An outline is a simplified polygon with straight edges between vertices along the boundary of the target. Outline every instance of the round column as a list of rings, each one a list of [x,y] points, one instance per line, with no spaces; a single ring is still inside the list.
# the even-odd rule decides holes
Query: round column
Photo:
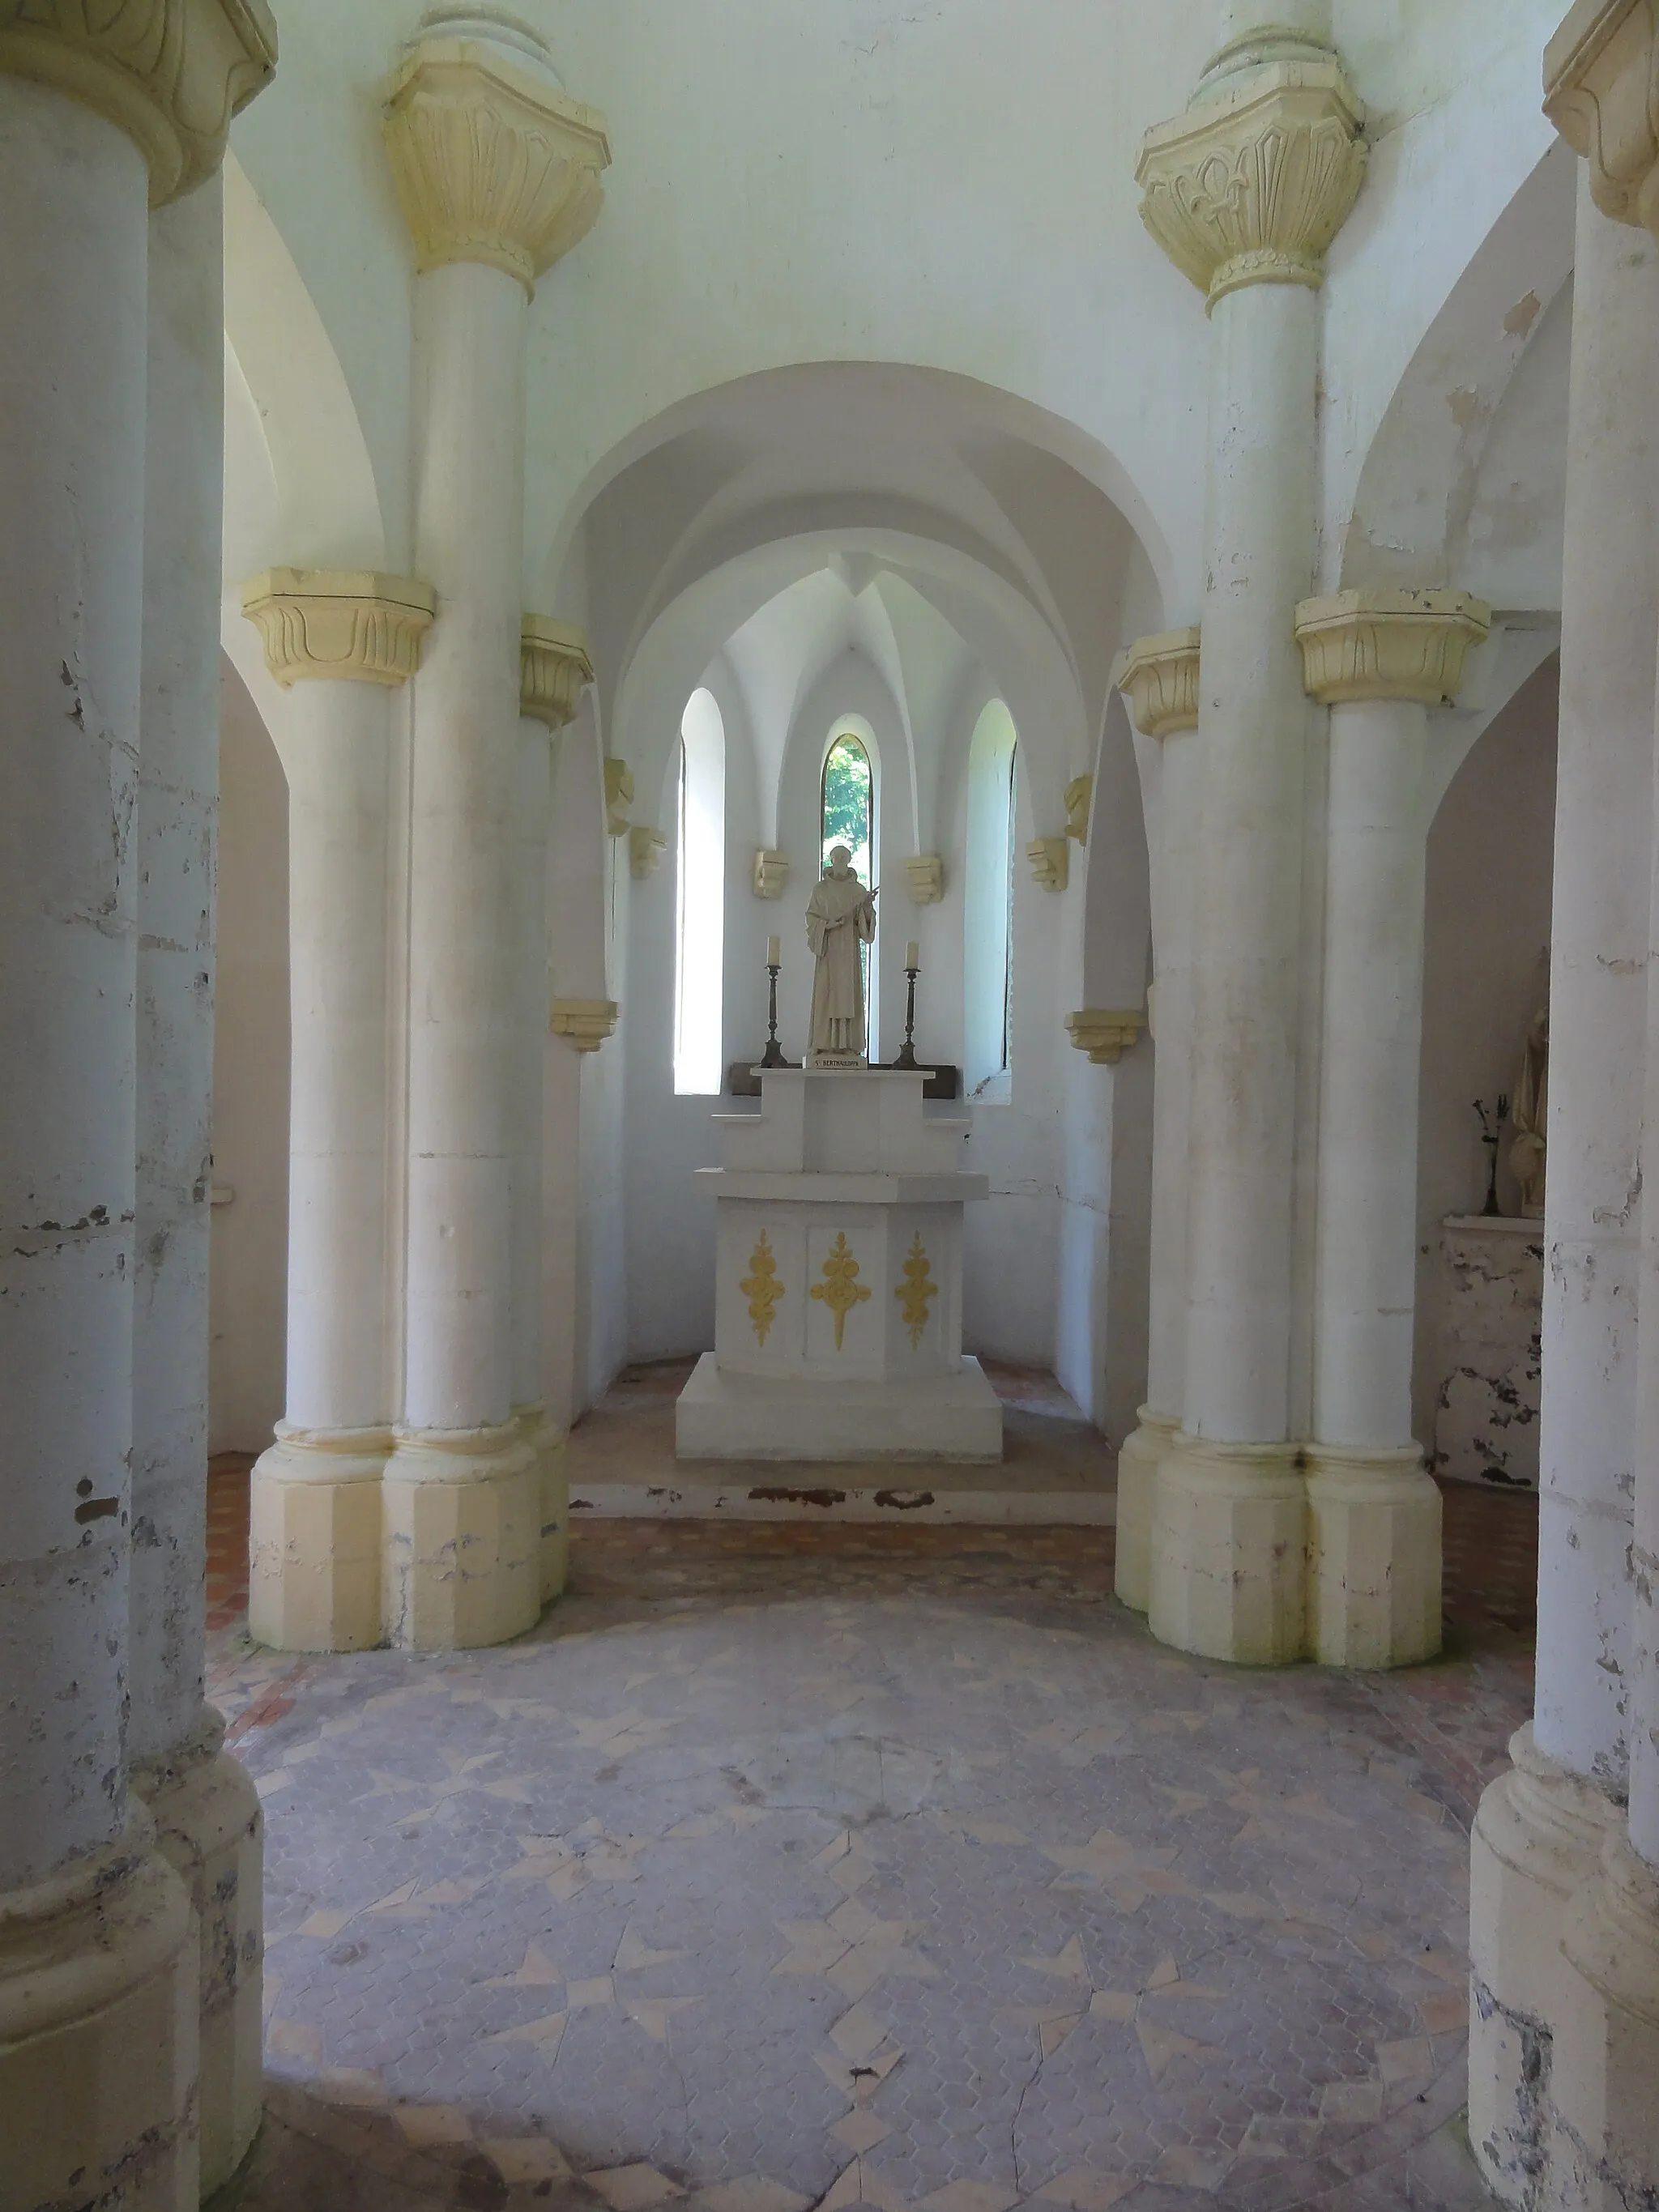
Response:
[[[541,1592],[539,1471],[514,1410],[511,1041],[518,988],[512,973],[511,814],[519,781],[525,347],[528,307],[537,276],[580,239],[597,216],[608,149],[601,118],[567,96],[535,34],[493,7],[432,12],[389,88],[386,133],[395,185],[416,247],[416,561],[436,590],[444,617],[414,689],[409,962],[408,1176],[404,1406],[385,1480],[384,1607],[387,1636],[404,1649],[487,1645],[520,1632],[538,1618]]]
[[[258,1798],[241,1763],[222,1751],[223,1721],[204,1700],[210,1213],[214,996],[215,850],[218,776],[223,350],[222,195],[217,178],[150,216],[143,627],[137,825],[137,1153],[129,1753],[132,1783],[156,1822],[160,1846],[185,1882],[200,1925],[201,2185],[204,2194],[227,2181],[251,2144],[262,2112],[262,1826]]]
[[[519,775],[512,885],[515,983],[509,1089],[513,1121],[510,1170],[514,1416],[536,1462],[539,1504],[538,1596],[544,1606],[562,1592],[568,1563],[568,1497],[565,1431],[550,1417],[545,1402],[543,1278],[544,1067],[550,993],[547,884],[551,821],[552,742],[576,711],[582,687],[593,678],[585,635],[578,627],[527,614],[521,623]]]
[[[1417,1147],[1427,823],[1423,816],[1429,712],[1455,698],[1468,649],[1486,635],[1491,611],[1455,591],[1369,591],[1304,601],[1295,617],[1309,695],[1330,709],[1314,1337],[1313,1438],[1306,1455],[1310,1515],[1310,1641],[1313,1657],[1333,1666],[1382,1667],[1416,1662],[1439,1650],[1441,1630],[1440,1498],[1411,1432],[1411,1397],[1416,1262]]]
[[[1186,1335],[1180,1431],[1157,1477],[1150,1621],[1160,1639],[1210,1657],[1279,1662],[1304,1650],[1306,1496],[1288,1423],[1303,798],[1309,718],[1291,620],[1312,570],[1319,287],[1325,250],[1351,209],[1364,173],[1363,112],[1333,52],[1310,34],[1275,27],[1236,38],[1212,62],[1191,107],[1145,140],[1137,171],[1146,226],[1182,270],[1206,290],[1212,324],[1206,577],[1200,723],[1204,774],[1194,867]]]
[[[0,1029],[9,1046],[0,1099],[0,1392],[6,1423],[0,1528],[0,2135],[7,2197],[22,2205],[119,2198],[135,2212],[182,2212],[197,2203],[198,1946],[189,1896],[126,1781],[131,1548],[143,1541],[132,1474],[137,1017],[149,202],[165,203],[214,174],[223,138],[182,118],[226,115],[269,75],[275,49],[263,7],[167,6],[167,70],[134,58],[125,28],[86,29],[76,10],[0,32],[0,502],[12,522],[0,546],[0,647],[8,672],[0,732]]]
[[[390,696],[416,669],[434,601],[423,583],[368,573],[278,568],[254,579],[244,588],[244,611],[258,629],[269,671],[289,694],[281,736],[289,804],[291,1060],[286,1405],[275,1443],[255,1464],[251,1484],[249,1625],[255,1639],[283,1650],[343,1652],[382,1642],[380,1480],[392,1449],[387,1213],[387,866]]]
[[[1147,1401],[1119,1452],[1115,1563],[1115,1592],[1126,1605],[1145,1613],[1150,1602],[1152,1547],[1157,1472],[1180,1429],[1185,1331],[1188,1144],[1191,1039],[1191,899],[1198,804],[1200,631],[1190,628],[1139,638],[1129,647],[1119,679],[1141,733],[1160,742],[1154,878],[1154,994],[1151,1018],[1154,1042],[1153,1151],[1150,1237]]]
[[[1644,1249],[1654,1225],[1643,1191],[1642,1133],[1656,1052],[1651,963],[1655,654],[1659,569],[1650,369],[1659,328],[1659,280],[1653,243],[1629,228],[1651,214],[1659,155],[1648,119],[1655,33],[1650,12],[1602,3],[1576,6],[1546,55],[1547,112],[1589,162],[1579,189],[1569,410],[1559,738],[1552,949],[1553,1060],[1545,1237],[1538,1644],[1534,1722],[1510,1746],[1516,1765],[1482,1796],[1471,1846],[1470,2136],[1487,2179],[1509,2204],[1561,2208],[1640,2203],[1659,2170],[1659,1881],[1632,1842],[1640,1820],[1638,1741],[1659,1715],[1644,1708],[1640,1656],[1643,1498],[1652,1495],[1656,1287]]]

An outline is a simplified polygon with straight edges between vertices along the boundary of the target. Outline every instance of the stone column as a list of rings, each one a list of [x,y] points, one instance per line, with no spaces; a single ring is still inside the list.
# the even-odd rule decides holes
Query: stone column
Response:
[[[1206,292],[1212,325],[1206,566],[1200,729],[1204,774],[1194,866],[1187,1312],[1181,1431],[1158,1476],[1149,1618],[1160,1639],[1208,1656],[1265,1663],[1297,1656],[1304,1648],[1305,1491],[1289,1427],[1292,1207],[1303,799],[1310,715],[1291,620],[1312,580],[1316,380],[1323,254],[1352,207],[1364,173],[1363,112],[1310,6],[1305,28],[1249,31],[1222,47],[1185,113],[1147,134],[1137,168],[1146,226],[1180,269]]]
[[[222,195],[217,177],[150,216],[141,730],[137,809],[137,1102],[129,1755],[131,1783],[156,1820],[160,1847],[185,1881],[198,1916],[201,1944],[201,2186],[204,2195],[228,2179],[251,2144],[262,2111],[262,1830],[258,1799],[241,1763],[222,1750],[223,1721],[204,1700],[209,1263],[214,993],[215,867],[218,764],[223,346]]]
[[[343,1651],[372,1647],[382,1641],[380,1480],[392,1446],[387,1214],[387,866],[390,696],[416,670],[434,601],[422,583],[368,573],[274,568],[246,586],[243,609],[259,631],[270,673],[289,692],[283,735],[289,803],[291,1062],[286,1410],[274,1445],[255,1463],[251,1486],[249,1623],[254,1638],[283,1650]]]
[[[1491,610],[1457,591],[1364,590],[1304,601],[1295,615],[1309,695],[1330,710],[1314,1332],[1313,1438],[1307,1453],[1310,1540],[1309,1631],[1311,1656],[1328,1665],[1380,1668],[1418,1662],[1439,1650],[1441,1630],[1440,1499],[1411,1431],[1417,1203],[1417,1149],[1426,854],[1425,783],[1429,712],[1455,699],[1469,647],[1486,636]]]
[[[1659,1717],[1644,1697],[1641,1659],[1643,1520],[1654,1498],[1656,1392],[1655,1291],[1647,1248],[1656,1220],[1643,1187],[1643,1110],[1654,1102],[1653,890],[1655,645],[1659,594],[1650,367],[1659,328],[1659,280],[1653,244],[1625,228],[1659,217],[1659,137],[1651,112],[1655,21],[1648,5],[1592,0],[1574,9],[1546,55],[1547,112],[1587,162],[1577,234],[1563,596],[1562,668],[1552,955],[1553,1027],[1540,1437],[1540,1611],[1534,1721],[1510,1745],[1516,1765],[1484,1793],[1471,1842],[1470,2133],[1486,2176],[1506,2203],[1530,2208],[1614,2208],[1647,2201],[1659,2170],[1659,1881],[1643,1844],[1638,1743]]]
[[[568,1563],[568,1506],[565,1432],[547,1413],[543,1297],[544,1065],[550,991],[547,888],[551,818],[552,742],[576,711],[582,687],[593,678],[585,635],[578,627],[526,614],[520,628],[520,756],[512,889],[515,994],[513,1012],[509,1087],[513,1127],[510,1165],[514,1415],[537,1463],[539,1500],[539,1601],[544,1605],[563,1591]]]
[[[1139,638],[1129,647],[1119,678],[1141,733],[1161,742],[1153,897],[1154,980],[1151,1021],[1154,1043],[1153,1155],[1151,1214],[1147,1401],[1119,1453],[1115,1588],[1122,1602],[1143,1613],[1150,1602],[1152,1545],[1157,1472],[1180,1429],[1185,1334],[1188,1147],[1191,1039],[1191,915],[1194,850],[1199,803],[1199,629],[1190,628]]]
[[[262,5],[176,0],[154,11],[169,34],[136,51],[125,25],[93,30],[69,8],[0,19],[0,502],[9,520],[0,544],[0,1032],[8,1042],[0,1097],[0,1395],[6,1412],[0,1526],[0,2137],[6,2198],[21,2205],[120,2201],[133,2212],[184,2212],[197,2203],[198,1941],[190,1897],[128,1779],[130,1552],[143,1538],[132,1475],[138,877],[149,208],[180,198],[216,173],[227,117],[270,74],[275,38]]]
[[[511,1203],[511,815],[518,780],[525,355],[529,302],[537,277],[584,234],[598,213],[608,148],[601,118],[565,94],[536,35],[492,8],[433,12],[390,86],[386,131],[394,180],[416,246],[416,559],[437,592],[443,617],[414,690],[413,713],[404,1398],[384,1485],[386,1629],[398,1646],[438,1649],[494,1643],[524,1631],[540,1611],[538,1470],[514,1413]]]

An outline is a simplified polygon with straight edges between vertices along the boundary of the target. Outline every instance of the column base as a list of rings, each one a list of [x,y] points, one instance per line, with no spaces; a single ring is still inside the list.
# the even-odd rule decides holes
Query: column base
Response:
[[[1151,1598],[1152,1534],[1158,1468],[1172,1447],[1179,1431],[1179,1419],[1154,1413],[1147,1405],[1138,1408],[1138,1425],[1120,1448],[1117,1466],[1117,1514],[1115,1553],[1115,1592],[1121,1602],[1136,1612],[1147,1612]]]
[[[380,1484],[385,1517],[383,1603],[389,1638],[395,1648],[418,1650],[475,1648],[507,1641],[534,1626],[540,1613],[541,1469],[515,1422],[478,1431],[400,1431]]]
[[[1441,1647],[1442,1600],[1441,1498],[1415,1444],[1395,1449],[1350,1449],[1316,1443],[1308,1446],[1305,1456],[1310,1536],[1309,1638],[1311,1656],[1322,1664],[1352,1668],[1384,1668],[1415,1663],[1434,1656]]]
[[[1569,1976],[1560,1948],[1569,1899],[1595,1874],[1612,1809],[1603,1795],[1537,1751],[1529,1723],[1509,1744],[1515,1766],[1485,1790],[1473,1826],[1470,1856],[1471,2019],[1468,2063],[1468,2119],[1471,2146],[1487,2184],[1506,2205],[1532,2207],[1549,2148],[1548,2116],[1556,2034]]]
[[[1307,1535],[1306,1489],[1292,1443],[1223,1443],[1194,1437],[1180,1430],[1158,1474],[1152,1549],[1150,1626],[1158,1640],[1193,1654],[1244,1664],[1279,1665],[1303,1657],[1306,1645],[1305,1593]]]
[[[262,1812],[253,1783],[238,1759],[223,1750],[224,1721],[211,1707],[204,1707],[198,1729],[171,1753],[134,1765],[131,1782],[156,1824],[156,1847],[182,1879],[195,1910],[199,1928],[200,2189],[204,2197],[229,2180],[252,2143],[263,2110],[262,2018]]]
[[[544,1607],[563,1593],[568,1572],[569,1516],[567,1443],[565,1432],[551,1419],[542,1405],[538,1403],[514,1408],[514,1417],[523,1442],[531,1449],[538,1468],[539,1496],[539,1601]]]
[[[249,1633],[255,1641],[284,1651],[342,1652],[373,1648],[383,1641],[381,1607],[382,1507],[380,1485],[392,1443],[389,1430],[305,1431],[285,1422],[278,1424],[276,1443],[254,1463],[250,1490]]]
[[[1543,2203],[1578,2212],[1625,2212],[1659,2202],[1659,1873],[1633,1851],[1621,1822],[1609,1827],[1598,1872],[1566,1906],[1561,1946],[1568,1986],[1555,2033],[1550,2096],[1552,2127]]]
[[[0,2198],[8,2207],[88,2207],[88,2212],[193,2212],[200,2196],[197,2112],[198,1959],[195,1924],[185,1885],[155,1845],[152,1821],[137,1805],[118,1842],[30,1889],[0,1895],[0,2144],[5,2145]]]

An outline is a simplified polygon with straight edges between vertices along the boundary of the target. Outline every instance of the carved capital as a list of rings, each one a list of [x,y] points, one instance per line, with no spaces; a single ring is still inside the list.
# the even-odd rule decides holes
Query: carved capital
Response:
[[[0,71],[41,82],[89,107],[121,129],[137,143],[149,167],[152,206],[181,197],[215,173],[222,160],[230,119],[270,82],[276,62],[276,30],[266,0],[0,0]]]
[[[419,665],[423,638],[434,618],[435,599],[431,587],[416,580],[369,573],[276,568],[257,576],[243,587],[243,612],[259,631],[269,672],[286,689],[300,679],[343,679],[397,686],[414,674]]]
[[[1071,780],[1065,787],[1062,798],[1066,814],[1066,833],[1068,837],[1086,847],[1092,790],[1092,777],[1086,775]]]
[[[648,826],[635,825],[630,828],[629,834],[630,872],[636,880],[645,880],[657,872],[667,842],[665,833]]]
[[[919,854],[908,857],[904,862],[912,903],[919,907],[940,902],[944,893],[944,864],[942,856],[936,854]]]
[[[611,1000],[556,998],[551,1002],[550,1025],[552,1034],[562,1036],[578,1052],[595,1052],[616,1029],[620,1008]]]
[[[1086,1053],[1091,1064],[1115,1065],[1125,1050],[1134,1047],[1146,1024],[1146,1015],[1139,1010],[1119,1011],[1089,1009],[1067,1014],[1064,1022],[1073,1047]]]
[[[1544,60],[1545,113],[1575,151],[1589,161],[1592,199],[1606,216],[1630,225],[1644,225],[1659,235],[1659,8],[1655,0],[1577,0],[1546,48]]]
[[[1035,884],[1043,890],[1058,893],[1066,890],[1069,872],[1069,848],[1067,837],[1038,837],[1027,844],[1027,855]]]
[[[1359,136],[1364,112],[1334,53],[1311,44],[1254,34],[1215,57],[1198,97],[1185,112],[1146,134],[1134,174],[1143,193],[1140,213],[1148,230],[1179,270],[1206,295],[1209,307],[1233,289],[1261,283],[1289,283],[1317,289],[1324,279],[1324,255],[1352,209],[1364,177],[1367,150]],[[1257,46],[1267,58],[1253,60]]]
[[[504,40],[442,35],[441,27],[411,48],[387,87],[384,130],[398,197],[414,241],[417,270],[424,271],[459,260],[484,262],[533,289],[536,278],[584,236],[599,214],[610,149],[604,116],[562,92],[549,66],[540,67],[529,33],[518,33],[525,57],[516,59]],[[469,11],[456,28],[466,29],[475,11]]]
[[[624,836],[629,829],[629,811],[635,796],[635,780],[624,760],[617,757],[606,757],[603,763],[607,833],[613,837]]]
[[[1196,626],[1139,637],[1128,648],[1118,678],[1119,687],[1127,695],[1135,722],[1144,734],[1158,740],[1198,726],[1200,632]]]
[[[775,848],[757,848],[753,857],[751,881],[754,896],[764,901],[775,901],[781,896],[787,884],[790,865],[787,853]]]
[[[583,687],[594,678],[586,635],[580,626],[532,614],[525,614],[520,628],[520,715],[539,720],[555,734],[569,722],[577,710]]]
[[[1401,701],[1435,708],[1453,702],[1462,683],[1468,652],[1487,636],[1492,612],[1485,603],[1463,592],[1448,590],[1353,590],[1299,603],[1294,627],[1303,653],[1305,689],[1323,705],[1355,702]]]

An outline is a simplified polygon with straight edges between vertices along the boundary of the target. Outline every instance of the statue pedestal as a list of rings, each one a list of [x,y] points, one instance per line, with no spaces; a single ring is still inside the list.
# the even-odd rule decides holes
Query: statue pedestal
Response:
[[[717,1194],[716,1347],[701,1359],[676,1405],[676,1451],[684,1459],[997,1461],[1002,1451],[1001,1407],[977,1362],[960,1352],[963,1205],[988,1195],[988,1178],[960,1171],[965,1122],[924,1116],[921,1073],[805,1068],[763,1071],[760,1115],[720,1115],[725,1164],[700,1171]]]

